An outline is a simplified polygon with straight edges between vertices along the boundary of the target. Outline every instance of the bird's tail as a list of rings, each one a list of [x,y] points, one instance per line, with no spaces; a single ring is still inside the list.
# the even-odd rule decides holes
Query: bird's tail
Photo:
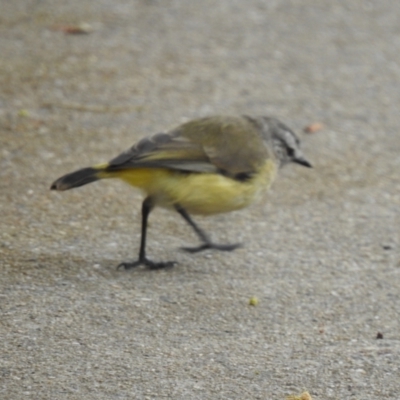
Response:
[[[84,168],[71,173],[65,175],[59,178],[51,184],[50,190],[54,190],[63,191],[82,186],[106,177],[107,174],[104,173],[105,167],[100,165],[101,166],[90,167]]]

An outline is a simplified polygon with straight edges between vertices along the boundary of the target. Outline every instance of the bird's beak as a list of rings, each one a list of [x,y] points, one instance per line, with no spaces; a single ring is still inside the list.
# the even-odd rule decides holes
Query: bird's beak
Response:
[[[293,158],[293,162],[297,163],[303,166],[310,168],[312,168],[312,164],[307,160],[303,157],[298,157],[294,159]]]

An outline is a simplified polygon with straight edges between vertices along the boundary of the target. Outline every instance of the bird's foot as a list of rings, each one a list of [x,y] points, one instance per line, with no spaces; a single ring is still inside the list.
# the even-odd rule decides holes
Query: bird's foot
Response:
[[[222,251],[232,251],[240,247],[242,247],[242,244],[238,243],[234,244],[225,244],[227,245],[221,244],[216,244],[211,242],[207,242],[197,247],[182,247],[181,249],[187,252],[191,253],[195,253],[206,250],[211,249]]]
[[[178,263],[176,261],[158,262],[154,262],[146,258],[143,258],[138,260],[134,262],[123,262],[121,263],[117,266],[117,270],[121,269],[125,269],[126,270],[135,268],[141,265],[143,265],[149,269],[155,270],[160,269],[168,269],[173,267],[173,266]]]

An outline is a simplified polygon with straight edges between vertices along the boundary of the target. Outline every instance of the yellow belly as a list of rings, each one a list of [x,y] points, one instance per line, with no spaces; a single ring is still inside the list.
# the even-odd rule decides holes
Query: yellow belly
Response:
[[[250,180],[242,182],[215,173],[184,173],[166,169],[156,168],[143,168],[127,169],[113,173],[113,177],[117,177],[129,184],[140,189],[154,198],[156,205],[169,208],[178,203],[190,213],[206,215],[228,212],[243,208],[258,200],[273,182],[276,174],[276,168],[273,160],[268,160],[264,167]]]

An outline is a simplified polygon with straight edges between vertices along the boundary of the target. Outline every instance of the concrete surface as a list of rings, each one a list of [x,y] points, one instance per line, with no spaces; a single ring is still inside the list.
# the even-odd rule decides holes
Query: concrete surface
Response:
[[[177,1],[0,0],[0,254],[1,260],[0,399],[281,399],[308,389],[314,399],[400,399],[400,390],[400,86],[400,5],[395,1],[231,0]],[[218,241],[243,241],[247,246],[231,254],[209,253],[191,255],[180,252],[178,247],[198,243],[190,230],[176,215],[158,209],[151,217],[149,252],[155,259],[176,259],[180,264],[168,271],[115,271],[117,263],[137,256],[141,194],[118,182],[101,182],[63,194],[47,190],[54,179],[75,168],[106,161],[143,136],[169,128],[189,118],[218,113],[274,114],[300,133],[307,124],[321,121],[326,128],[313,134],[301,134],[305,152],[316,168],[312,170],[294,166],[284,169],[265,202],[246,211],[197,221]],[[94,32],[80,35],[64,34],[65,29],[80,23],[90,24]],[[248,304],[253,295],[260,300],[256,307]]]

